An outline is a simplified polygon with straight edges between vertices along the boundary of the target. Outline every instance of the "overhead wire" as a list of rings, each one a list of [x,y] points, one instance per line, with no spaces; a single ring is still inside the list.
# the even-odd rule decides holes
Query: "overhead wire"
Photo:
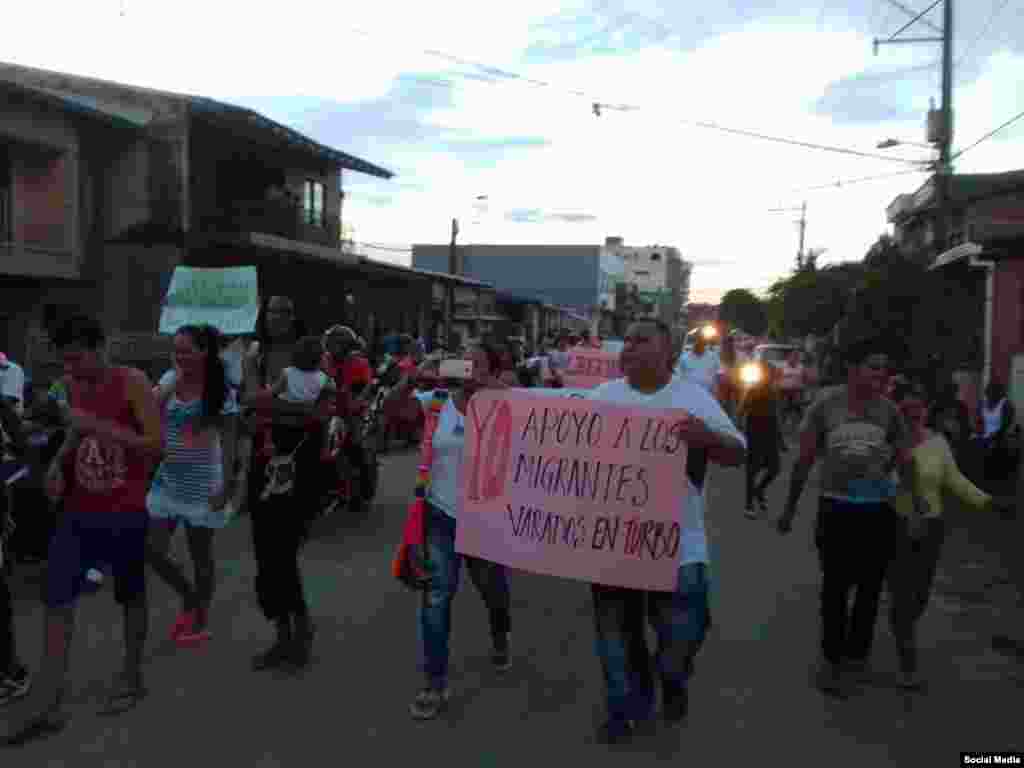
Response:
[[[452,54],[433,48],[423,48],[421,53],[466,67],[471,67],[488,76],[478,80],[483,83],[498,85],[508,82],[520,82],[536,88],[547,88],[588,100],[591,104],[596,115],[600,116],[602,110],[626,112],[639,111],[644,108],[639,105],[607,102],[593,94],[577,89],[558,86],[550,82]],[[676,118],[675,122],[688,127],[715,131],[757,140],[813,150],[859,157],[893,163],[920,165],[923,161],[902,157],[873,153],[846,147],[840,147],[767,134],[751,130],[727,126],[711,121]],[[351,27],[358,34],[372,38],[372,34],[358,28]]]
[[[789,193],[796,193],[846,187],[862,183],[888,179],[911,174],[922,174],[931,172],[927,169],[908,169],[902,171],[843,180],[839,180],[829,183],[793,189]]]
[[[1009,4],[1010,0],[994,0],[991,14],[980,32],[968,45],[964,52],[956,61],[954,67],[956,71],[960,71],[961,67],[970,57],[974,50],[988,34],[997,18]]]
[[[952,159],[954,160],[991,138],[1006,128],[1018,121],[1024,118],[1024,110],[986,134],[965,148],[960,150],[953,155]]]

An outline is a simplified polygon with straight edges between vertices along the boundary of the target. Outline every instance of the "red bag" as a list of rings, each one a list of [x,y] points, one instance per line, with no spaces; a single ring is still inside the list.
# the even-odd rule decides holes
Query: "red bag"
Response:
[[[426,553],[426,499],[432,455],[432,438],[438,424],[440,412],[444,405],[444,400],[434,399],[430,404],[426,415],[421,444],[421,461],[419,465],[415,497],[409,509],[403,529],[402,539],[392,561],[392,575],[408,588],[417,590],[422,588],[423,580],[430,575],[421,565],[429,569],[429,564],[425,563]],[[412,546],[418,547],[424,562],[414,562],[410,555]]]

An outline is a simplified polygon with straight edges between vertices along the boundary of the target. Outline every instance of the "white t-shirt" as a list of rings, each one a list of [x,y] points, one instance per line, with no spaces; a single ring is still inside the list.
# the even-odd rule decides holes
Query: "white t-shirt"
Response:
[[[463,414],[459,413],[450,397],[442,408],[432,440],[432,459],[427,497],[428,502],[453,518],[457,517],[465,439],[465,422]],[[435,391],[414,393],[425,409],[435,397]]]
[[[320,370],[308,371],[303,371],[297,368],[289,366],[284,369],[282,373],[285,378],[286,386],[285,390],[279,395],[280,399],[290,403],[303,404],[315,403],[329,380],[327,374]]]
[[[701,356],[691,352],[684,352],[680,358],[677,370],[680,375],[702,386],[709,392],[713,392],[715,388],[715,379],[721,367],[720,359],[717,353],[707,348]]]
[[[20,416],[23,411],[24,399],[25,375],[23,369],[16,363],[9,360],[6,369],[0,369],[0,395],[15,399],[14,409]]]
[[[589,399],[654,408],[675,408],[684,410],[704,423],[708,429],[718,434],[731,436],[746,445],[744,437],[736,428],[719,404],[706,389],[687,378],[675,377],[665,388],[653,394],[644,394],[632,388],[624,378],[603,383],[591,392]],[[708,548],[704,522],[704,496],[687,477],[688,493],[681,509],[680,565],[709,562]]]

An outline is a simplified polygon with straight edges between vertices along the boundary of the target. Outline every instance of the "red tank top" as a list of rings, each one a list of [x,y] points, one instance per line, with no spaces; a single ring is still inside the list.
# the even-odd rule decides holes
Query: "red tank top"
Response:
[[[146,512],[145,501],[152,460],[140,451],[127,448],[117,443],[92,435],[86,435],[71,454],[65,467],[68,490],[66,501],[69,510],[81,512]],[[72,382],[69,393],[71,407],[80,409],[101,419],[111,421],[122,427],[141,433],[141,427],[134,414],[127,393],[128,368],[115,367],[110,369],[106,381],[93,391],[85,392],[79,382]]]

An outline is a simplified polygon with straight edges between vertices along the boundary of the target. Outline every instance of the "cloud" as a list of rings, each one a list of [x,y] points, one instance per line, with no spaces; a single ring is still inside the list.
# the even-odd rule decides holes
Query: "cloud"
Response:
[[[797,245],[794,215],[769,214],[768,208],[808,205],[807,247],[829,247],[826,262],[859,258],[886,227],[884,208],[898,193],[916,190],[925,177],[912,176],[807,192],[802,188],[901,170],[896,164],[788,147],[692,127],[695,119],[809,141],[871,151],[883,137],[921,142],[929,97],[938,97],[936,46],[885,46],[873,57],[870,41],[894,32],[907,18],[884,2],[841,3],[835,0],[737,0],[699,5],[643,0],[524,0],[500,4],[453,0],[418,5],[392,0],[356,5],[314,1],[300,15],[233,0],[214,3],[183,0],[173,6],[127,2],[123,18],[115,0],[85,4],[56,0],[49,4],[14,4],[4,22],[27,33],[9,38],[3,56],[15,62],[224,99],[257,109],[326,143],[397,172],[389,182],[346,171],[344,215],[359,240],[380,243],[447,242],[451,218],[459,218],[466,242],[602,243],[606,235],[622,235],[628,243],[669,242],[694,263],[693,295],[710,297],[736,286],[760,290],[792,267]],[[1020,110],[1019,73],[1024,67],[1024,17],[1005,7],[989,26],[992,3],[959,3],[957,21],[956,145],[963,147]],[[1024,120],[958,160],[959,172],[985,172],[1024,167]],[[333,42],[291,51],[284,41],[308,39],[310,18]],[[639,105],[636,112],[591,112],[593,101]],[[906,147],[891,154],[917,158],[923,153]],[[475,197],[490,197],[485,211],[473,206]]]
[[[583,224],[595,222],[599,219],[594,214],[566,212],[567,213],[547,212],[540,209],[513,209],[505,212],[505,220],[518,224],[564,223],[569,224]]]

